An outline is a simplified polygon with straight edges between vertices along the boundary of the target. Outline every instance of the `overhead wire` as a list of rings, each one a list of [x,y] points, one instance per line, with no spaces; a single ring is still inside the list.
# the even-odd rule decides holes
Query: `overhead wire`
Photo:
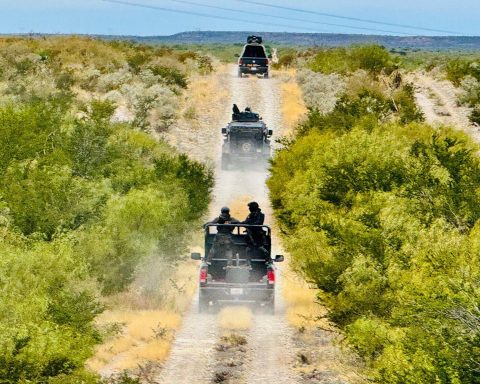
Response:
[[[169,8],[139,3],[123,0],[99,0],[104,2],[118,4],[135,7],[156,10],[174,13],[191,15],[196,16],[205,17],[215,19],[233,21],[258,25],[260,24],[256,21],[236,18],[225,16],[219,16],[202,13],[198,12],[183,10]],[[312,32],[327,32],[324,30],[320,30],[312,28],[304,27],[300,27],[296,26],[262,21],[262,25],[267,25],[285,28],[294,29],[292,30],[299,29]]]
[[[252,11],[248,9],[248,14],[251,15],[287,20],[292,21],[298,21],[304,23],[306,23],[338,27],[375,32],[390,33],[400,35],[414,35],[410,33],[381,29],[340,24],[327,22],[323,22],[310,20],[291,17],[282,16],[274,15]],[[244,13],[246,11],[236,9],[218,6],[214,5],[210,5],[192,1],[184,0],[167,0],[171,2],[202,7],[206,8],[222,10],[231,12]]]
[[[367,23],[397,27],[411,29],[420,31],[424,31],[440,33],[444,33],[456,35],[462,35],[462,33],[453,31],[439,29],[429,28],[418,26],[388,22],[376,20],[353,17],[330,13],[316,11],[293,7],[261,2],[262,1],[250,0],[233,0],[235,1],[247,4],[258,5],[266,7],[285,10],[314,15],[323,16],[340,19]]]

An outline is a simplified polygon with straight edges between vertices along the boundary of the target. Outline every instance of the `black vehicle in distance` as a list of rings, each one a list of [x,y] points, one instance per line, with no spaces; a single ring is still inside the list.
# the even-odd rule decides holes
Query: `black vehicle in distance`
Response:
[[[232,120],[222,131],[224,138],[222,149],[222,153],[221,166],[223,170],[228,170],[232,168],[241,168],[243,164],[247,163],[253,169],[258,168],[263,169],[268,165],[268,161],[271,156],[271,145],[270,138],[274,132],[267,126],[258,113],[253,112],[247,107],[244,112],[240,112],[235,104],[233,108]]]
[[[265,48],[262,44],[262,37],[253,35],[247,37],[247,43],[244,47],[242,52],[238,60],[238,76],[242,78],[244,74],[250,74],[263,75],[264,78],[268,78],[269,74],[269,59]]]

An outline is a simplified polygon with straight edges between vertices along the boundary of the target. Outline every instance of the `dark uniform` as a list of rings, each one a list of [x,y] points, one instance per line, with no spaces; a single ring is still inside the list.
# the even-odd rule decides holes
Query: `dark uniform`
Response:
[[[249,241],[254,248],[260,250],[267,261],[268,261],[269,257],[268,252],[266,248],[267,244],[265,233],[262,228],[248,228],[247,231]],[[241,224],[256,225],[264,225],[265,215],[261,211],[257,202],[250,202],[248,205],[250,212],[246,219]]]
[[[233,226],[217,226],[217,234],[215,237],[214,242],[210,250],[207,258],[207,262],[210,262],[213,256],[221,256],[222,254],[226,256],[228,260],[228,264],[232,264],[232,243],[231,234],[235,227]],[[230,216],[229,209],[228,207],[222,207],[220,216],[207,223],[208,224],[238,224],[241,222],[235,218]]]

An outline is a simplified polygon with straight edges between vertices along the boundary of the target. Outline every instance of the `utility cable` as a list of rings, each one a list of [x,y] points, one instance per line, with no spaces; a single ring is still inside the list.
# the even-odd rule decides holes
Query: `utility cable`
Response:
[[[197,12],[168,8],[152,5],[137,3],[129,1],[121,0],[102,0],[100,1],[111,3],[118,4],[135,7],[162,11],[176,13],[181,14],[185,14],[216,19],[232,21],[254,24],[258,26],[260,22],[249,20],[230,17],[223,16],[219,16]],[[267,25],[285,28],[294,29],[299,29],[308,31],[313,32],[320,32],[325,33],[325,30],[321,30],[305,27],[298,27],[296,26],[262,21],[262,25]]]
[[[427,28],[418,26],[378,21],[378,20],[365,19],[354,17],[345,16],[336,14],[321,12],[298,8],[279,5],[269,3],[265,3],[260,1],[248,0],[233,0],[235,1],[248,4],[258,5],[266,7],[286,10],[308,14],[323,16],[359,22],[371,23],[374,24],[398,27],[417,30],[432,32],[453,34],[454,35],[463,35],[462,33],[458,32],[439,29]]]
[[[397,35],[405,35],[414,36],[410,33],[372,28],[332,23],[315,21],[290,17],[280,16],[257,12],[251,11],[249,9],[248,14],[253,15],[280,19],[292,21],[298,21],[304,23],[308,23],[312,24],[323,25],[361,30],[379,32],[396,34]],[[207,8],[227,11],[241,13],[245,14],[245,11],[236,9],[212,5],[209,5],[191,1],[183,0],[167,0],[169,1],[182,4],[191,5]]]

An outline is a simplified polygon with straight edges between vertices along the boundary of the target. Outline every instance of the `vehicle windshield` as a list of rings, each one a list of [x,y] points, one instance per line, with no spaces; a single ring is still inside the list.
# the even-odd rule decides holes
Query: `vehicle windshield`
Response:
[[[265,50],[264,50],[263,46],[257,45],[246,45],[244,51],[242,58],[243,57],[247,57],[262,58],[266,58]]]

